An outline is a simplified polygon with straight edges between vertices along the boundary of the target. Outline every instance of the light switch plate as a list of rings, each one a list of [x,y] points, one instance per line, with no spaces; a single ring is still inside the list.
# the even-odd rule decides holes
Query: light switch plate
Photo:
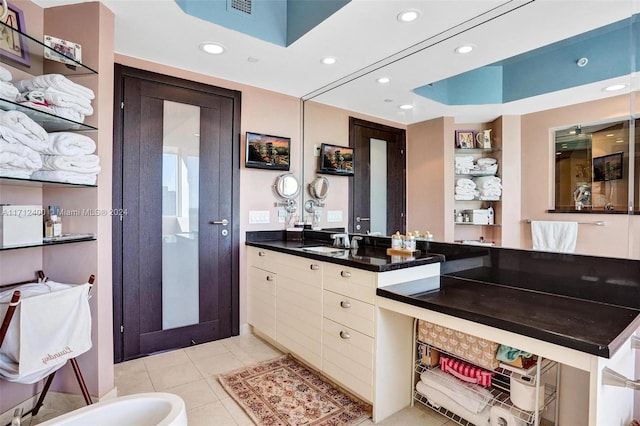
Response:
[[[286,219],[286,211],[283,209],[279,209],[278,212],[278,222],[281,223],[285,223]]]
[[[340,210],[331,210],[327,211],[327,222],[342,222],[342,211]]]
[[[316,144],[314,144],[314,156],[316,157],[320,157],[321,147],[320,145]]]
[[[249,224],[266,224],[270,223],[270,215],[269,211],[250,211],[249,214]]]

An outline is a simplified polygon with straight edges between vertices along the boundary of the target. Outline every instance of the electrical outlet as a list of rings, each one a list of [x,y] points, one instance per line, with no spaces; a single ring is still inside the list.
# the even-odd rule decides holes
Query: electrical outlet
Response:
[[[278,210],[278,222],[281,223],[285,223],[286,219],[286,211],[282,209]]]
[[[250,211],[249,214],[249,224],[266,224],[270,223],[270,215],[269,211]]]
[[[327,211],[327,222],[342,222],[342,211],[340,210],[331,210]]]

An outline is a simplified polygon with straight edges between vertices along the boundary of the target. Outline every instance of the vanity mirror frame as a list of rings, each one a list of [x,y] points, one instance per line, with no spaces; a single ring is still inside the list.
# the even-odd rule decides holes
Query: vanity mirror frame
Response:
[[[296,176],[292,173],[286,173],[279,176],[276,180],[275,184],[273,185],[274,191],[279,198],[283,200],[276,202],[276,206],[284,207],[285,211],[289,214],[294,214],[297,210],[297,203],[295,199],[300,193],[301,189],[300,183]],[[293,188],[294,184],[296,188]]]
[[[325,200],[328,194],[330,185],[329,181],[326,177],[322,176],[318,176],[309,183],[309,193],[313,199],[321,202]]]

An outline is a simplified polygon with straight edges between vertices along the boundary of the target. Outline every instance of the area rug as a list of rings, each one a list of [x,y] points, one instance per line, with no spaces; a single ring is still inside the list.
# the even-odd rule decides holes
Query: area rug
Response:
[[[371,406],[348,394],[313,370],[305,366],[288,354],[278,358],[247,367],[219,376],[219,381],[229,394],[238,402],[257,425],[281,426],[296,425],[324,425],[328,426],[355,425],[371,416]]]

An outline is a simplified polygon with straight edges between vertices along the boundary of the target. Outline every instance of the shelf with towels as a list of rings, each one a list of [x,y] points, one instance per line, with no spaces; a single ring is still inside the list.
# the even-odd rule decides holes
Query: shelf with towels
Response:
[[[25,114],[49,133],[53,132],[68,131],[98,131],[96,127],[74,121],[43,111],[38,110],[15,102],[4,99],[0,99],[0,110],[8,111],[13,110],[19,111]]]
[[[98,185],[82,184],[42,180],[7,177],[0,177],[0,185],[17,186],[22,186],[40,188],[59,188],[63,187],[90,188],[94,188]]]
[[[77,243],[81,242],[96,241],[95,235],[91,234],[80,234],[77,236],[67,236],[63,238],[48,241],[44,241],[41,243],[36,243],[24,244],[16,245],[4,246],[0,244],[0,251],[4,251],[38,247],[45,247],[58,245],[63,244]]]

